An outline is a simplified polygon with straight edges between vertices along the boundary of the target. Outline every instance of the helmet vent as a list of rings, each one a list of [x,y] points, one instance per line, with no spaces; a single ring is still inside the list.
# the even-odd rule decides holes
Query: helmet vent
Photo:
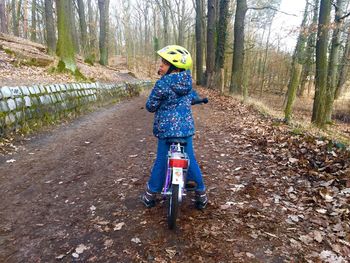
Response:
[[[184,54],[184,51],[180,50],[181,49],[176,49],[179,53]]]
[[[167,54],[175,55],[177,53],[173,51],[172,51]]]
[[[173,62],[177,63],[179,61],[177,60],[173,60]]]

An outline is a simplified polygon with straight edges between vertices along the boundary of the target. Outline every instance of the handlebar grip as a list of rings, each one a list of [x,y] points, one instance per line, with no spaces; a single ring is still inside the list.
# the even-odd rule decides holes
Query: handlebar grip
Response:
[[[201,99],[197,99],[191,102],[193,103],[190,104],[194,105],[199,104],[203,104],[201,103],[207,104],[208,102],[208,98],[205,98]]]

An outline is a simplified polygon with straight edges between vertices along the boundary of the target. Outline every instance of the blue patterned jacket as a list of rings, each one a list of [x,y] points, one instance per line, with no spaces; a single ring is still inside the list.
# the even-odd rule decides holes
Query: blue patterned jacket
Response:
[[[181,72],[165,75],[156,82],[146,103],[146,107],[149,112],[155,112],[153,130],[153,134],[160,139],[176,137],[185,137],[193,135],[195,132],[194,121],[192,116],[191,105],[192,100],[198,97],[197,93],[192,88],[192,78],[189,70]]]

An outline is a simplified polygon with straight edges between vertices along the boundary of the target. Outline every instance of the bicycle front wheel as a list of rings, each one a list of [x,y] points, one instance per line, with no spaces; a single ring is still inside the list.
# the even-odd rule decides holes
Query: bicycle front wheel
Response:
[[[179,189],[179,185],[172,184],[172,189],[170,198],[168,200],[168,228],[170,229],[174,229],[176,226],[176,218],[177,220],[179,201],[178,202]]]

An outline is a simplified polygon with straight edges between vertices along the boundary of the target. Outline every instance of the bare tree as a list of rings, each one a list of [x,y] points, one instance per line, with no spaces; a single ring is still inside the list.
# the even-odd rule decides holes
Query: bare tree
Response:
[[[331,44],[331,49],[329,57],[328,73],[327,80],[327,92],[325,104],[325,114],[326,122],[331,122],[332,111],[333,109],[334,97],[337,84],[338,76],[339,76],[338,71],[339,57],[340,47],[341,43],[340,38],[343,19],[342,18],[344,12],[343,11],[345,4],[345,0],[337,0],[335,7],[335,14],[334,23],[335,27],[333,31],[332,39]]]
[[[202,26],[203,20],[203,10],[202,6],[203,4],[203,0],[196,0],[196,25],[195,29],[196,33],[196,81],[197,85],[201,85],[203,81],[203,37],[202,30],[203,24]]]
[[[228,8],[229,0],[220,0],[220,11],[218,28],[217,37],[217,45],[215,55],[215,65],[213,78],[211,83],[209,83],[209,87],[218,89],[223,92],[224,76],[225,49],[226,40],[227,36],[227,26],[229,14]]]
[[[5,16],[7,15],[5,9],[5,1],[0,1],[0,31],[3,33],[8,33],[7,17]]]
[[[285,122],[289,122],[291,117],[292,109],[296,95],[300,80],[300,77],[302,69],[302,59],[305,47],[306,39],[304,34],[304,30],[306,27],[308,11],[309,3],[307,0],[305,6],[303,19],[300,28],[300,30],[296,46],[293,55],[291,69],[290,78],[288,86],[288,91],[286,95],[286,100],[284,112],[285,114]]]
[[[208,85],[212,80],[213,75],[214,71],[215,61],[215,46],[216,24],[216,8],[218,0],[208,0],[207,5],[207,13],[208,11],[207,18],[207,37],[206,58],[206,65],[205,80],[205,84]]]
[[[327,58],[328,40],[329,24],[330,20],[331,4],[331,0],[321,0],[320,4],[319,19],[317,36],[316,53],[316,79],[315,96],[313,105],[312,120],[310,120],[319,127],[324,127],[326,119],[325,116],[325,108],[327,77],[327,70],[328,62]]]
[[[347,79],[348,75],[349,68],[350,54],[350,33],[348,29],[347,35],[344,53],[342,57],[342,59],[339,71],[339,77],[336,89],[335,95],[335,99],[339,98],[342,94],[343,93],[344,85]]]
[[[85,8],[84,1],[82,0],[77,0],[78,7],[79,21],[81,37],[82,50],[85,60],[89,55],[89,43],[87,37],[87,26],[85,16],[86,18],[85,12]]]
[[[12,0],[11,7],[12,5],[12,20],[13,32],[15,36],[19,36],[19,25],[20,13],[22,1],[20,0],[17,2],[16,0]]]
[[[234,30],[234,38],[233,55],[232,72],[231,76],[230,93],[235,93],[242,94],[243,69],[244,59],[244,23],[245,17],[247,10],[247,4],[246,0],[237,0],[237,4],[235,17]]]
[[[72,37],[71,28],[71,10],[70,12],[71,5],[71,1],[63,0],[56,0],[57,18],[58,31],[57,54],[60,59],[58,66],[58,70],[61,71],[68,70],[72,72],[76,72],[77,68],[75,60],[75,52],[74,45]]]
[[[24,38],[28,39],[28,0],[24,0],[23,3],[23,34]]]
[[[304,57],[304,62],[301,79],[300,83],[300,87],[298,91],[298,95],[299,97],[303,97],[305,92],[306,83],[310,76],[314,62],[315,48],[316,44],[317,28],[318,18],[319,4],[319,0],[314,0],[313,3],[313,11],[312,22],[308,29],[309,33],[310,31],[308,38],[306,48],[304,53],[305,59]]]
[[[107,65],[108,63],[108,51],[107,47],[108,39],[108,23],[109,15],[108,17],[109,7],[109,0],[98,0],[98,3],[100,15],[100,36],[99,40],[100,56],[100,64],[103,65]]]
[[[53,0],[45,0],[45,16],[46,32],[47,38],[46,36],[47,41],[48,51],[50,54],[54,54],[56,50],[56,33],[54,20],[53,5]]]
[[[31,41],[37,42],[37,11],[37,2],[36,0],[32,0],[31,19]]]
[[[89,49],[88,62],[92,64],[95,62],[97,55],[96,56],[97,42],[97,36],[96,29],[97,19],[94,19],[94,11],[92,5],[91,0],[87,0],[88,6],[88,18],[89,38]]]
[[[163,45],[165,46],[169,44],[169,36],[168,32],[169,26],[169,4],[167,0],[155,0],[158,5],[161,12],[162,17],[163,21]]]

